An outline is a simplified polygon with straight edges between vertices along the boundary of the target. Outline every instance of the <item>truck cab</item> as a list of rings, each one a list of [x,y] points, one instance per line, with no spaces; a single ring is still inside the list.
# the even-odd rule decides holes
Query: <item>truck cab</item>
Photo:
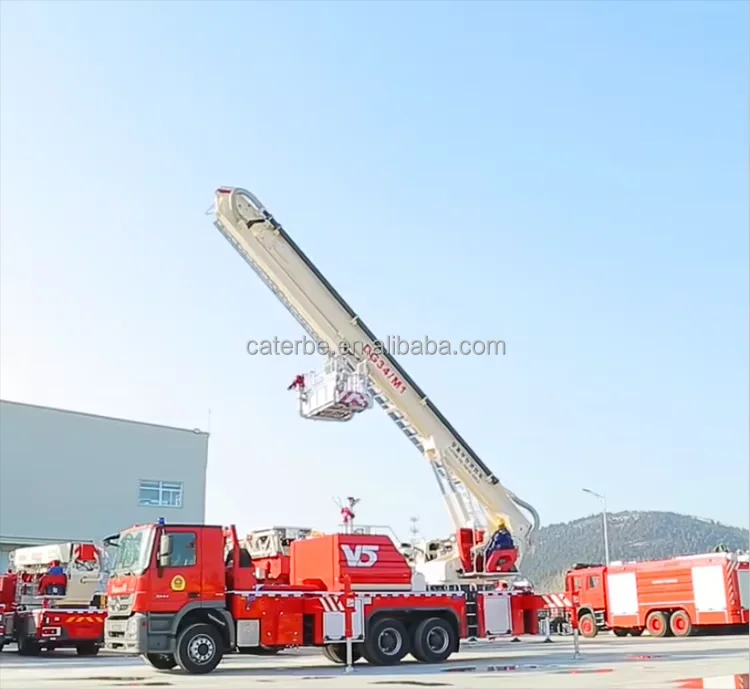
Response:
[[[606,593],[605,586],[606,582],[605,573],[606,568],[602,565],[578,563],[566,574],[566,596],[572,601],[576,611],[578,629],[584,637],[593,637],[601,630],[606,629]]]
[[[199,632],[207,623],[219,621],[218,628],[224,630],[220,638],[213,634],[194,634],[193,662],[199,665],[202,658],[214,650],[211,645],[218,643],[226,648],[234,645],[234,625],[226,605],[225,548],[225,533],[223,527],[200,525],[168,525],[160,523],[132,527],[106,541],[115,550],[107,590],[107,619],[105,629],[105,648],[109,651],[143,655],[157,668],[169,669],[177,665],[175,658],[178,633],[188,626],[196,627]]]

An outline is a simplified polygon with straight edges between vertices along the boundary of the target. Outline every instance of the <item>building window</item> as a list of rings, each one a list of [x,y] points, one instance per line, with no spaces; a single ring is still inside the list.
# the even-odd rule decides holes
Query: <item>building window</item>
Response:
[[[188,567],[195,566],[197,562],[196,540],[196,534],[193,532],[171,532],[172,550],[169,556],[169,563],[166,567]]]
[[[152,480],[141,480],[139,491],[139,504],[142,506],[176,508],[181,508],[183,499],[183,482],[176,482]]]

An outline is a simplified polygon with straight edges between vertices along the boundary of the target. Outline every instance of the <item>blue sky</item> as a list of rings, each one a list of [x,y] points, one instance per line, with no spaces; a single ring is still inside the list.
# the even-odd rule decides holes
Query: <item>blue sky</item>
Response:
[[[247,339],[302,337],[300,327],[217,232],[205,212],[218,185],[242,185],[257,194],[375,332],[409,338],[506,340],[505,357],[404,357],[401,362],[504,483],[537,507],[546,523],[583,516],[599,509],[581,487],[606,492],[611,509],[667,509],[748,525],[748,12],[746,2],[567,2],[39,3],[3,2],[0,40],[1,322],[0,378],[2,398],[190,427],[211,427],[207,518],[252,527],[288,522],[330,529],[338,519],[332,496],[360,495],[360,522],[389,524],[405,536],[411,514],[431,536],[448,531],[448,519],[427,464],[378,409],[342,426],[303,422],[286,387],[296,373],[318,366],[310,357],[250,357],[244,352]]]

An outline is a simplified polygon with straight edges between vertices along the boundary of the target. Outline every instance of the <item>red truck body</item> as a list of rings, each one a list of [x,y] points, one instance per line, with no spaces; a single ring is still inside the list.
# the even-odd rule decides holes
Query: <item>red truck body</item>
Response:
[[[106,651],[142,655],[157,668],[170,669],[178,665],[191,674],[211,672],[227,652],[270,654],[287,647],[317,646],[331,662],[344,663],[347,632],[353,641],[353,660],[361,658],[374,665],[389,665],[400,662],[409,652],[420,662],[441,662],[458,650],[461,639],[538,633],[537,614],[545,605],[536,594],[499,591],[430,590],[422,584],[391,539],[382,535],[344,534],[320,535],[291,542],[288,554],[279,554],[275,567],[268,557],[253,563],[239,541],[233,527],[150,524],[129,529],[118,536],[119,553],[110,572],[105,640]]]
[[[747,557],[734,553],[721,552],[646,562],[613,563],[608,566],[581,566],[568,572],[566,579],[566,596],[572,601],[579,631],[584,637],[594,637],[600,630],[612,629],[617,636],[640,635],[647,630],[650,636],[689,636],[697,630],[747,630],[749,618],[748,606],[750,602],[750,567]]]
[[[0,650],[7,643],[16,643],[20,654],[31,656],[38,655],[43,649],[75,648],[79,655],[90,656],[97,654],[103,642],[106,612],[98,606],[98,597],[94,592],[99,570],[98,552],[93,544],[51,544],[14,550],[14,570],[0,576]],[[66,559],[67,574],[50,576],[44,573],[49,560]],[[45,580],[55,582],[60,578],[64,588],[56,593],[44,592]]]
[[[40,599],[37,605],[23,604],[25,583],[15,574],[0,575],[0,651],[7,643],[17,643],[18,651],[23,655],[37,655],[44,649],[67,648],[76,648],[79,655],[96,655],[103,641],[106,612],[98,607],[54,607],[55,599]]]
[[[0,649],[6,643],[16,642],[21,655],[38,655],[43,649],[75,648],[79,655],[89,656],[96,655],[103,641],[106,612],[96,608],[78,609],[37,608],[28,610],[3,611],[2,616]]]

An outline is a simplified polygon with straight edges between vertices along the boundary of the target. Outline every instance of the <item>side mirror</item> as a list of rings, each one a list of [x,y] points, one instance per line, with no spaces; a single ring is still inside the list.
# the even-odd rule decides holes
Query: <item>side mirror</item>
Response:
[[[170,563],[170,558],[172,551],[172,536],[167,533],[161,533],[158,558],[158,563],[160,567],[167,567]]]

